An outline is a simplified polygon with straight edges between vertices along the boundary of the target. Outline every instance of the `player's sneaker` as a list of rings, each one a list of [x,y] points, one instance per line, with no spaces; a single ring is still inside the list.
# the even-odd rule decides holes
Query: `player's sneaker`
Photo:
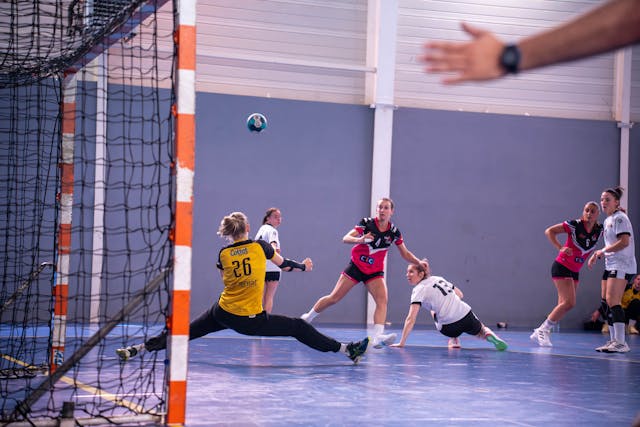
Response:
[[[604,345],[600,346],[595,349],[598,352],[605,352],[606,349],[614,343],[614,341],[612,340],[608,340]]]
[[[461,348],[460,341],[458,337],[450,337],[448,341],[448,348],[451,348],[456,349]]]
[[[540,346],[545,347],[553,347],[550,339],[550,332],[544,329],[540,328],[536,328],[530,336],[530,339],[535,342]]]
[[[625,353],[630,351],[630,349],[627,343],[622,343],[615,341],[613,341],[608,347],[603,350],[603,352],[610,353]]]
[[[388,334],[381,334],[375,337],[373,341],[373,346],[378,349],[392,344],[394,343],[397,337],[397,333],[392,333]]]
[[[138,345],[128,346],[128,347],[116,349],[116,353],[120,358],[122,361],[126,361],[138,355],[141,351],[144,344],[140,344]]]
[[[368,349],[369,342],[369,338],[367,337],[362,340],[357,342],[352,342],[347,345],[347,355],[356,365]]]
[[[635,325],[627,325],[627,333],[629,334],[636,335],[640,334],[640,333],[636,327]]]
[[[496,335],[492,330],[487,327],[485,327],[485,337],[488,341],[492,343],[498,351],[502,351],[506,350],[508,346],[506,342],[505,342]]]

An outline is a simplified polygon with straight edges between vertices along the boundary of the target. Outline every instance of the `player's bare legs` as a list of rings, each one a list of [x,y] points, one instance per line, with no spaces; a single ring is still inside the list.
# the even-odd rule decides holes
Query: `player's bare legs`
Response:
[[[559,278],[553,280],[558,292],[558,303],[548,316],[550,320],[556,323],[562,319],[566,313],[574,307],[576,303],[576,294],[578,283],[570,278]]]
[[[533,333],[530,335],[530,339],[539,345],[545,347],[552,347],[550,336],[552,330],[563,317],[569,311],[576,305],[576,295],[578,284],[573,278],[569,277],[558,278],[553,278],[554,285],[557,287],[558,297],[557,304],[539,327],[534,329]]]
[[[316,316],[327,308],[339,302],[357,283],[352,280],[343,274],[342,273],[331,293],[320,298],[309,312],[303,314],[301,318],[310,323]]]
[[[383,278],[377,278],[368,282],[366,285],[368,291],[374,299],[376,305],[373,316],[374,324],[384,324],[386,320],[388,298],[387,287]]]
[[[383,345],[391,345],[395,340],[397,335],[393,333],[391,334],[384,334],[384,330],[387,312],[388,296],[386,283],[384,278],[380,277],[369,281],[366,285],[367,289],[373,298],[376,305],[374,311],[374,320],[373,343],[374,347],[379,347]]]

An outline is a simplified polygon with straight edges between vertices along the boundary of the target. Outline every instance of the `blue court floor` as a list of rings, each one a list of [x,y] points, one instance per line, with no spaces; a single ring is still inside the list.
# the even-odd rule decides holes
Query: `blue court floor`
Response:
[[[593,351],[608,338],[595,332],[560,332],[552,335],[554,348],[541,348],[529,341],[529,330],[503,330],[498,333],[510,345],[506,352],[498,352],[489,343],[467,335],[461,337],[462,349],[447,349],[447,338],[432,330],[414,330],[405,348],[372,349],[357,366],[341,354],[317,352],[289,338],[252,338],[225,331],[192,341],[189,349],[187,426],[331,426],[354,425],[395,426],[425,425],[436,426],[629,426],[640,412],[640,336],[630,336],[629,341],[632,351],[626,354],[603,354]],[[358,340],[366,335],[364,328],[330,328],[319,325],[321,331],[341,341]]]
[[[447,338],[431,328],[414,330],[405,348],[371,349],[357,366],[343,354],[317,352],[290,338],[258,338],[242,336],[231,331],[222,331],[190,342],[187,395],[187,426],[341,426],[345,425],[400,426],[631,426],[640,412],[640,336],[629,336],[630,353],[623,354],[602,354],[593,350],[609,338],[597,332],[560,332],[552,335],[553,348],[541,348],[529,341],[530,330],[498,330],[499,335],[510,345],[506,352],[499,352],[489,343],[467,335],[461,337],[462,349],[447,349]],[[122,367],[115,354],[115,349],[122,341],[123,330],[114,332],[103,353],[95,355],[105,362],[102,371],[84,372],[77,378],[88,385],[97,385],[107,392],[120,393],[119,381],[137,381],[127,377],[147,358],[158,357],[162,360],[166,354],[142,354],[143,360],[131,360]],[[367,335],[365,327],[328,327],[315,325],[324,333],[344,342],[361,339]],[[86,385],[79,391],[81,400],[93,398]],[[61,401],[71,392],[63,387],[54,394]],[[158,392],[164,387],[161,374],[156,379]],[[133,345],[142,338],[124,334]],[[135,401],[136,397],[126,395],[126,399]],[[47,399],[41,399],[39,405],[47,404]],[[386,331],[400,333],[396,328]]]

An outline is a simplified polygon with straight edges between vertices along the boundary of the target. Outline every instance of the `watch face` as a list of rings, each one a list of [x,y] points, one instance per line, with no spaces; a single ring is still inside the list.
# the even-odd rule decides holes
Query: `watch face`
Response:
[[[510,73],[515,73],[518,71],[520,59],[520,53],[518,47],[515,45],[507,45],[503,50],[500,60],[500,64],[504,70]]]
[[[511,65],[511,66],[515,64],[517,58],[515,52],[512,51],[514,50],[509,49],[504,52],[503,60],[506,65]]]

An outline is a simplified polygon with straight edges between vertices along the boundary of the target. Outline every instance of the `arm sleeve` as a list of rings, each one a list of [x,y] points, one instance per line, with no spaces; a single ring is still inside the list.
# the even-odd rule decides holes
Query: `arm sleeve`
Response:
[[[306,271],[306,265],[290,259],[284,258],[284,259],[283,263],[279,266],[283,271],[286,271],[285,268],[290,268],[292,269],[288,271],[292,271],[294,269],[298,269],[302,271]]]

